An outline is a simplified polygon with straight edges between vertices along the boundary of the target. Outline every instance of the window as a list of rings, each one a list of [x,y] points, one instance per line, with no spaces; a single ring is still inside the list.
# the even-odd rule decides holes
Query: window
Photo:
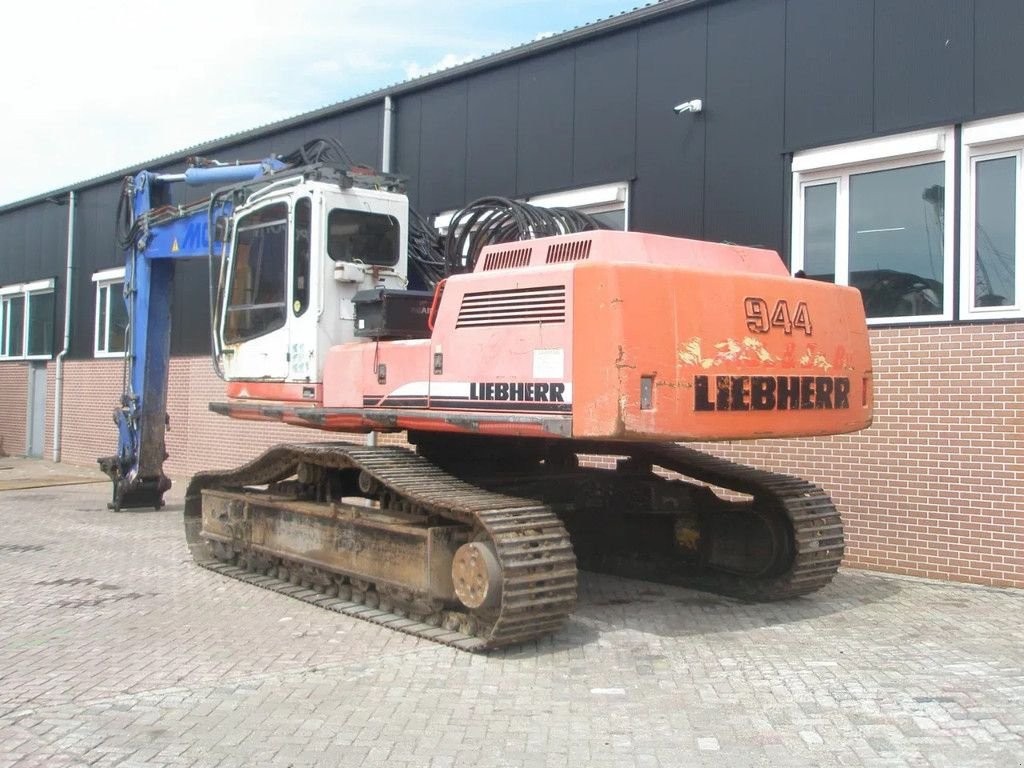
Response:
[[[620,183],[579,189],[527,198],[525,202],[542,207],[556,207],[571,208],[590,215],[608,228],[614,230],[628,230],[628,200],[629,184]]]
[[[858,287],[862,293],[868,321],[901,323],[925,320],[952,319],[953,217],[947,213],[953,186],[953,131],[941,129],[802,152],[794,156],[793,270],[810,278]]]
[[[55,317],[54,288],[55,280],[49,279],[0,288],[0,359],[44,359],[53,355]]]
[[[1024,152],[1024,115],[966,124],[963,129],[961,231],[961,314],[967,318],[1006,318],[1024,316],[1024,267],[1021,263],[1024,240],[1024,179],[1022,173],[1022,156]]]
[[[537,206],[549,208],[556,207],[571,208],[590,215],[609,229],[628,231],[629,213],[629,183],[619,183],[583,188],[525,198],[521,200]],[[434,218],[434,225],[441,233],[446,233],[449,224],[456,211],[452,210],[440,214]]]
[[[287,262],[288,252],[288,211],[286,203],[276,203],[257,210],[239,219],[236,228],[229,298],[224,321],[223,341],[232,344],[255,338],[284,326],[286,318]]]
[[[400,245],[400,225],[397,219],[390,215],[370,213],[339,208],[330,211],[328,218],[327,250],[331,260],[381,266],[392,266],[398,262]]]
[[[108,357],[123,356],[126,346],[128,319],[128,312],[123,293],[125,269],[121,267],[95,273],[92,277],[96,287],[94,332],[94,356],[99,357]]]

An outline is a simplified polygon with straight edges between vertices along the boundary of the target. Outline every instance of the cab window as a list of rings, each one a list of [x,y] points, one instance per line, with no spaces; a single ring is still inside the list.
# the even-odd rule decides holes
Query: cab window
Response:
[[[233,265],[224,325],[223,341],[228,344],[237,343],[263,335],[284,326],[286,320],[288,236],[288,211],[286,203],[279,203],[260,209],[241,218],[236,227]]]
[[[400,242],[400,224],[394,216],[342,209],[334,209],[329,213],[327,246],[328,254],[332,260],[380,266],[392,266],[398,262]]]

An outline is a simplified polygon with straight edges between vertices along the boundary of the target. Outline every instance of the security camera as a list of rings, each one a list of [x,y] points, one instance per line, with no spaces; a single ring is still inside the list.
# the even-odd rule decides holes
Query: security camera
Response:
[[[675,113],[680,114],[688,112],[695,113],[700,113],[704,107],[701,99],[693,99],[677,105],[673,108]]]

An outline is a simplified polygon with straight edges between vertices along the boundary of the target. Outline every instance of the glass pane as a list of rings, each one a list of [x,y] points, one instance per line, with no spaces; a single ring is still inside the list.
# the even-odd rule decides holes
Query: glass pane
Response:
[[[977,162],[975,167],[976,189],[975,270],[974,303],[976,307],[1013,306],[1016,302],[1015,292],[1016,188],[1017,157],[1005,157]]]
[[[252,339],[284,326],[286,318],[287,258],[288,250],[287,223],[287,204],[281,203],[266,207],[244,217],[239,221],[234,248],[230,291],[224,326],[224,342],[230,344]]]
[[[98,287],[97,298],[97,310],[96,347],[98,352],[106,351],[107,347],[106,324],[108,296],[108,288],[105,284]]]
[[[625,208],[615,210],[588,214],[593,218],[603,225],[608,229],[621,231],[625,229]]]
[[[128,313],[123,294],[123,282],[110,285],[109,306],[109,329],[107,350],[111,352],[124,352],[126,341],[125,337],[128,324]]]
[[[29,294],[28,355],[50,355],[53,351],[54,329],[54,292]]]
[[[943,311],[944,239],[944,162],[921,165],[850,176],[850,284],[861,289],[868,318],[938,315]]]
[[[311,206],[311,201],[307,198],[302,198],[295,203],[295,225],[293,251],[293,311],[296,316],[302,315],[308,306],[310,262]]]
[[[9,312],[8,321],[8,355],[14,357],[23,355],[24,309],[25,300],[23,295],[10,298],[8,305]]]
[[[803,271],[807,277],[830,282],[835,282],[836,232],[836,210],[837,184],[831,183],[804,187],[804,260]]]
[[[330,212],[328,219],[328,254],[335,261],[341,261],[388,266],[396,264],[399,256],[399,239],[400,227],[398,221],[393,216],[341,209],[335,209]]]
[[[7,319],[9,304],[7,300],[2,300],[0,303],[0,356],[5,356],[8,354],[7,349],[7,338],[6,333],[8,324]]]

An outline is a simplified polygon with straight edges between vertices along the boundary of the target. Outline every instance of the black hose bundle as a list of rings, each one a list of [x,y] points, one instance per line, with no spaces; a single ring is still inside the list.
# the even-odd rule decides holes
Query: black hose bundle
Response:
[[[333,138],[327,137],[319,138],[307,142],[291,153],[280,157],[281,161],[292,167],[300,167],[320,163],[340,165],[349,169],[356,165],[341,143]]]
[[[409,212],[408,245],[409,286],[415,289],[433,289],[446,275],[444,246],[440,234],[417,212],[410,207]]]
[[[543,208],[498,197],[485,197],[472,202],[455,214],[450,223],[444,249],[445,273],[448,275],[472,271],[482,249],[489,245],[603,229],[602,224],[587,214],[569,208]]]
[[[133,218],[133,178],[129,176],[123,179],[117,205],[115,229],[117,242],[121,250],[128,250],[134,242],[137,228]]]

